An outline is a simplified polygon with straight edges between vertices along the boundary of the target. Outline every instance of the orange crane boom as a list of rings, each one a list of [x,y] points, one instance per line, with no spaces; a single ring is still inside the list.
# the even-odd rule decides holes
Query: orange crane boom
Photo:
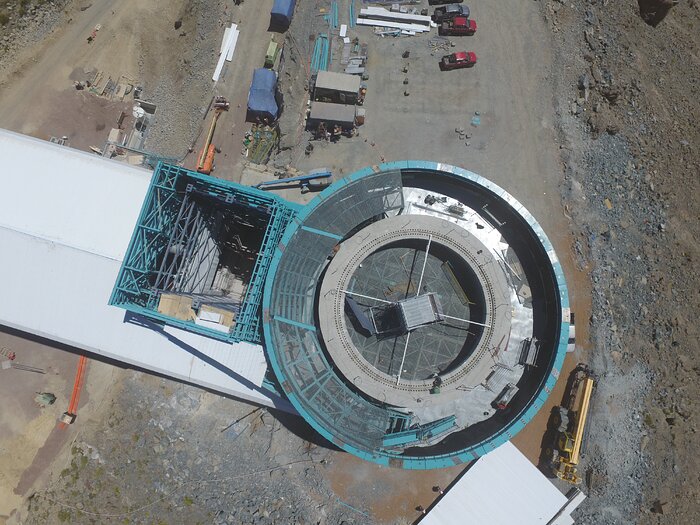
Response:
[[[204,144],[199,155],[196,169],[198,173],[210,174],[213,169],[213,166],[216,149],[213,143],[213,137],[218,119],[223,111],[227,111],[229,107],[229,104],[224,97],[216,97],[214,104],[214,115]]]

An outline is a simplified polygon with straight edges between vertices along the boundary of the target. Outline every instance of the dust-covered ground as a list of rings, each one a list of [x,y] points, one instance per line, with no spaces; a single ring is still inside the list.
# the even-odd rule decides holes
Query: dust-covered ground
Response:
[[[478,171],[513,191],[543,221],[561,256],[568,250],[570,227],[575,276],[591,286],[590,344],[579,348],[599,376],[582,463],[588,498],[575,516],[578,523],[695,523],[699,514],[697,444],[699,348],[694,312],[700,302],[697,262],[700,258],[699,159],[700,14],[696,0],[682,0],[655,28],[643,23],[636,0],[538,0],[539,14],[528,4],[471,2],[474,17],[480,16],[480,34],[472,40],[482,61],[466,75],[457,76],[466,105],[441,117],[461,121],[428,122],[434,111],[420,92],[430,88],[429,54],[422,39],[382,41],[374,47],[385,54],[370,57],[368,121],[360,136],[336,146],[320,146],[310,158],[303,158],[304,134],[297,130],[307,97],[309,36],[325,29],[317,11],[329,2],[308,0],[304,21],[295,22],[288,36],[289,53],[282,74],[286,110],[278,163],[336,164],[353,167],[427,152]],[[432,503],[431,489],[456,473],[388,473],[342,454],[298,437],[269,413],[186,386],[127,371],[110,394],[113,403],[97,417],[86,420],[61,465],[14,518],[19,523],[343,523],[393,522],[415,518],[414,505]],[[224,21],[237,20],[230,2],[181,1],[169,3],[166,11],[128,0],[113,15],[108,1],[46,3],[23,18],[15,15],[0,32],[0,126],[40,136],[60,133],[57,99],[71,85],[70,70],[31,69],[32,62],[75,52],[74,66],[87,71],[98,62],[103,69],[135,74],[144,86],[144,96],[160,107],[146,145],[166,155],[182,156],[201,128],[202,114],[213,92],[209,82]],[[420,110],[425,141],[416,133],[402,141],[403,130],[377,121],[385,104],[404,120]],[[422,61],[411,66],[411,97],[393,97],[385,91],[403,79],[399,68],[405,41]],[[484,118],[468,144],[458,143],[452,132],[477,110]],[[553,213],[552,181],[559,181],[567,223]],[[90,48],[84,38],[98,20],[104,27]],[[33,42],[52,43],[33,56],[28,50]],[[396,508],[377,508],[377,501],[391,502]],[[449,85],[440,83],[441,96],[449,96]],[[577,316],[578,328],[585,329],[588,320]],[[589,292],[586,283],[573,293]]]
[[[0,26],[0,126],[46,140],[51,136],[66,136],[73,147],[86,150],[88,145],[103,146],[111,127],[116,127],[121,110],[129,114],[137,90],[141,99],[156,105],[156,112],[150,126],[145,130],[145,148],[165,157],[180,158],[185,156],[202,126],[202,117],[212,96],[213,84],[210,77],[215,65],[224,24],[232,15],[231,2],[195,0],[140,2],[133,0],[123,0],[117,4],[108,0],[80,0],[51,2],[7,0],[5,9],[13,17],[6,26]],[[103,79],[124,79],[134,87],[123,102],[99,97],[85,90],[77,91],[73,82],[91,80],[97,72]],[[25,14],[21,17],[17,14],[25,3]]]
[[[415,508],[419,503],[427,507],[438,495],[431,489],[434,485],[447,486],[461,468],[429,472],[404,471],[372,464],[338,450],[318,436],[299,417],[275,413],[176,382],[133,371],[122,371],[109,388],[107,399],[96,416],[82,420],[79,431],[52,468],[49,479],[28,496],[27,502],[11,517],[9,523],[33,524],[56,523],[122,523],[309,524],[411,523],[417,515]]]
[[[587,441],[584,470],[590,495],[575,517],[581,523],[696,523],[700,510],[698,502],[698,373],[700,369],[699,333],[694,314],[700,302],[698,273],[699,247],[700,127],[700,61],[698,54],[700,15],[697,1],[681,1],[656,28],[643,23],[636,1],[595,0],[572,2],[540,1],[557,50],[553,71],[563,149],[561,154],[566,178],[561,191],[575,232],[578,264],[591,272],[593,294],[590,361],[599,376]]]
[[[136,373],[126,373],[123,381],[111,388],[111,402],[98,417],[85,424],[72,444],[64,465],[58,465],[47,488],[31,495],[26,511],[15,518],[25,524],[66,523],[319,523],[362,523],[366,518],[365,511],[344,506],[330,489],[325,477],[330,452],[283,430],[281,422],[265,411],[187,386]]]

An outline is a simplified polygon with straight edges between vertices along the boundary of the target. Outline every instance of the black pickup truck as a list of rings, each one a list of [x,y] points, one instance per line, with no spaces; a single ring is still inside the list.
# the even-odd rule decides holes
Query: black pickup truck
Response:
[[[439,24],[446,20],[459,16],[469,18],[470,14],[470,10],[468,6],[464,5],[460,5],[450,5],[443,7],[439,7],[435,9],[432,17],[434,22]]]

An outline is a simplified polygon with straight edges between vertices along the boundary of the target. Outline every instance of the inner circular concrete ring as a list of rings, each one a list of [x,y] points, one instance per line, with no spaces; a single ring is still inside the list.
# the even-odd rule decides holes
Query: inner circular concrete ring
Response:
[[[369,256],[387,246],[405,240],[420,239],[444,246],[463,260],[473,271],[483,292],[485,317],[477,321],[486,325],[474,349],[466,358],[442,377],[440,404],[462,397],[472,388],[485,381],[492,364],[491,351],[509,336],[511,320],[508,283],[498,269],[496,256],[478,239],[466,230],[440,218],[423,215],[402,215],[387,218],[371,224],[340,244],[324,275],[318,301],[318,315],[321,334],[334,364],[349,382],[367,395],[384,403],[398,407],[415,408],[427,405],[434,380],[400,380],[381,371],[366,360],[350,338],[345,314],[345,294],[358,267]]]

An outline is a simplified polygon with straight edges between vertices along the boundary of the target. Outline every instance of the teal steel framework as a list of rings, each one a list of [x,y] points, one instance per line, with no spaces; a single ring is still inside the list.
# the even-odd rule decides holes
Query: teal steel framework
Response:
[[[271,218],[267,226],[262,243],[262,247],[257,257],[250,282],[247,288],[243,304],[232,333],[231,340],[236,341],[245,341],[257,343],[261,342],[260,319],[260,311],[266,275],[268,271],[276,248],[287,226],[297,211],[287,202],[277,198],[271,208]]]
[[[254,188],[215,178],[172,165],[159,162],[156,168],[139,217],[110,299],[110,304],[150,318],[158,322],[195,332],[217,339],[234,342],[243,341],[257,343],[261,341],[260,326],[260,307],[265,279],[275,249],[287,226],[298,210],[298,206],[276,196]],[[183,320],[162,314],[157,311],[160,290],[153,286],[172,235],[177,227],[186,193],[193,190],[224,205],[241,207],[252,210],[267,218],[264,235],[234,328],[227,334]]]
[[[375,166],[357,172],[321,192],[313,201],[303,208],[264,191],[211,177],[163,163],[157,165],[110,300],[111,304],[162,323],[228,342],[244,341],[260,343],[262,321],[266,353],[276,380],[264,382],[266,387],[277,391],[277,384],[298,411],[320,434],[348,452],[377,463],[411,469],[425,469],[443,467],[473,460],[513,437],[537,412],[554,386],[562,366],[568,343],[568,318],[559,318],[555,347],[537,390],[526,406],[502,428],[473,444],[453,452],[411,456],[400,453],[405,447],[424,442],[449,431],[455,423],[452,416],[426,425],[416,425],[411,416],[360,396],[337,375],[319,340],[315,319],[316,287],[329,254],[337,243],[368,221],[376,220],[389,211],[403,208],[402,178],[421,171],[479,186],[508,204],[538,239],[551,265],[551,277],[555,284],[558,308],[562,311],[569,308],[568,292],[563,272],[549,240],[532,215],[508,193],[484,178],[457,167],[425,161],[403,161]],[[187,193],[194,188],[198,194],[216,200],[217,204],[253,210],[265,219],[263,237],[234,328],[227,334],[157,312],[159,290],[153,286],[179,221]]]
[[[272,261],[265,286],[263,302],[264,337],[266,353],[281,389],[297,410],[316,431],[341,448],[368,461],[409,469],[428,469],[446,467],[476,459],[509,440],[528,423],[542,406],[558,379],[568,345],[569,319],[563,313],[569,309],[568,291],[562,268],[548,238],[533,216],[515,199],[504,190],[483,177],[458,167],[427,161],[401,161],[365,168],[337,182],[322,192],[301,211],[283,234]],[[419,455],[401,454],[402,448],[448,431],[455,422],[449,417],[424,427],[416,427],[409,416],[380,403],[371,402],[358,394],[337,376],[320,343],[314,316],[316,284],[326,260],[334,245],[366,220],[376,215],[380,203],[387,210],[404,205],[395,189],[401,189],[401,177],[421,172],[458,181],[480,188],[494,198],[506,203],[533,234],[550,265],[549,270],[543,269],[554,286],[553,301],[557,304],[554,314],[553,349],[540,376],[535,393],[506,423],[471,444],[450,452]]]

